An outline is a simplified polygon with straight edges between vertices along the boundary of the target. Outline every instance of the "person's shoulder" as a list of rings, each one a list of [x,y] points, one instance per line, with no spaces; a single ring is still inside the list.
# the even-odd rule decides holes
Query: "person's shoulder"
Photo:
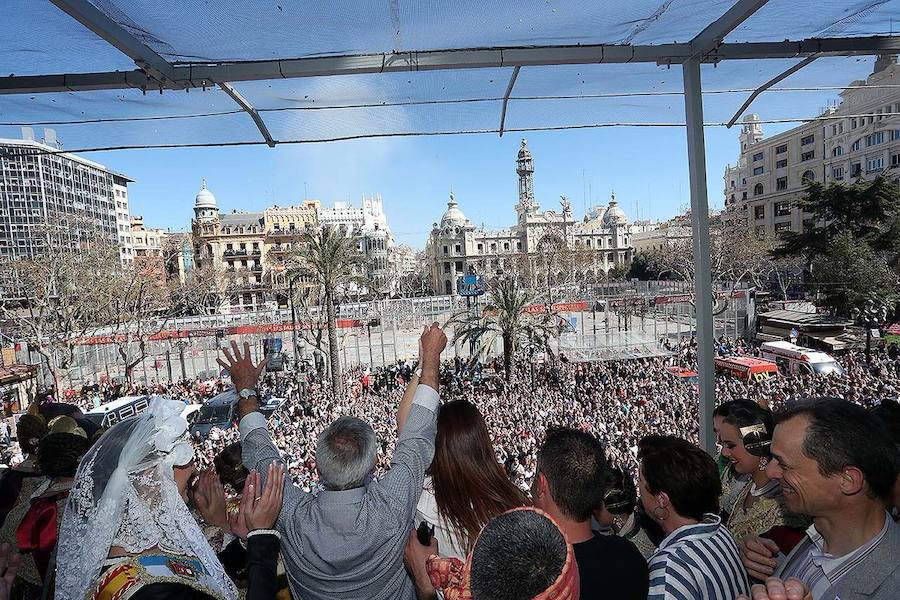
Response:
[[[614,559],[620,562],[629,562],[634,560],[646,565],[644,557],[633,543],[623,537],[612,535],[603,535],[596,532],[594,537],[584,542],[574,545],[577,554],[581,549],[583,554],[591,554],[610,559]]]

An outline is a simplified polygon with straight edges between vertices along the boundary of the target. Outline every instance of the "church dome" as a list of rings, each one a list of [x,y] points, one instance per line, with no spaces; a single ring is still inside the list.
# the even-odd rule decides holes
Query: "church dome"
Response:
[[[627,225],[627,218],[623,210],[619,207],[617,202],[613,193],[607,210],[603,218],[605,223],[610,226],[621,225]]]
[[[217,203],[215,197],[207,188],[205,178],[202,183],[202,187],[199,193],[196,195],[194,208],[209,208],[218,210]]]
[[[464,214],[459,208],[452,193],[451,192],[447,210],[443,215],[441,221],[441,227],[454,226],[460,226],[465,225],[467,219]]]

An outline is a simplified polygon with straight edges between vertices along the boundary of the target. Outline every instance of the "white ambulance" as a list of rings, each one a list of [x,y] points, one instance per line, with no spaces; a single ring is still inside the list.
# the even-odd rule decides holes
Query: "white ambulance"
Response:
[[[784,374],[804,374],[827,375],[832,374],[843,375],[844,371],[841,365],[831,356],[825,353],[796,345],[786,341],[764,342],[760,348],[762,358],[775,362]]]

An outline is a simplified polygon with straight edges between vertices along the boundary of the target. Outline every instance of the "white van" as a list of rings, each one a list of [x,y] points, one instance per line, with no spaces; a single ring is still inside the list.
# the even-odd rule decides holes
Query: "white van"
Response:
[[[784,374],[807,374],[826,375],[830,374],[843,375],[844,371],[840,364],[831,356],[825,353],[796,345],[786,341],[779,341],[775,342],[765,342],[760,346],[762,358],[775,362]]]
[[[85,417],[104,428],[108,428],[122,420],[138,415],[146,411],[149,406],[150,396],[144,395],[138,396],[126,396],[101,405],[91,410],[85,414]]]

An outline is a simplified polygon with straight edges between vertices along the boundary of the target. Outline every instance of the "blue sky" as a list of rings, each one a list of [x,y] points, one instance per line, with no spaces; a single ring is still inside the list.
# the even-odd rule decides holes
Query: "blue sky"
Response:
[[[378,138],[339,142],[247,147],[115,151],[91,153],[87,156],[137,180],[130,188],[131,213],[144,216],[148,226],[189,230],[193,202],[203,177],[223,210],[259,210],[272,204],[287,205],[312,197],[327,204],[344,199],[358,204],[364,194],[380,193],[396,241],[423,248],[432,224],[441,218],[451,188],[464,213],[476,224],[494,228],[513,225],[517,190],[515,159],[521,137],[526,136],[535,161],[535,193],[543,209],[558,208],[560,195],[569,197],[577,216],[588,206],[607,203],[612,189],[629,218],[666,219],[683,211],[690,201],[684,128],[676,127],[614,127],[521,134]],[[804,91],[769,91],[758,98],[749,109],[767,119],[810,118],[838,100],[838,91],[855,79],[863,79],[872,71],[872,57],[822,58],[781,83]],[[535,123],[629,120],[643,122],[684,122],[682,97],[678,96],[643,99],[630,98],[605,104],[516,105]],[[703,69],[705,121],[725,122],[753,88],[798,61],[794,60],[734,61]],[[738,158],[739,128],[706,127],[709,206],[722,207],[724,167]],[[610,79],[594,82],[603,89],[680,89],[679,73],[651,66],[642,68],[628,80],[625,72],[613,71]],[[764,124],[765,135],[773,135],[798,124]],[[563,70],[559,85],[579,74]],[[323,121],[324,130],[343,124]],[[97,137],[89,140],[98,145],[108,141]],[[427,129],[427,124],[416,122],[412,128]],[[363,131],[368,129],[366,122],[353,125]],[[236,123],[252,126],[249,117]],[[331,86],[345,84],[345,80],[330,81]]]
[[[146,225],[177,230],[189,228],[194,197],[204,176],[223,210],[256,210],[272,204],[287,205],[309,197],[328,203],[347,199],[357,204],[363,194],[381,193],[390,225],[398,241],[422,248],[433,223],[441,218],[451,188],[464,213],[475,223],[497,228],[513,224],[517,190],[515,159],[522,134],[506,134],[502,139],[495,135],[376,139],[318,144],[265,147],[123,151],[89,154],[91,158],[135,179],[129,190],[131,213],[145,216]],[[607,203],[612,189],[629,217],[663,219],[674,215],[690,202],[684,129],[674,128],[622,128],[532,133],[526,135],[535,160],[535,192],[543,208],[559,209],[559,196],[568,195],[578,216],[585,205]],[[737,130],[707,130],[710,204],[722,205],[722,174],[726,162],[734,162],[737,152]]]

